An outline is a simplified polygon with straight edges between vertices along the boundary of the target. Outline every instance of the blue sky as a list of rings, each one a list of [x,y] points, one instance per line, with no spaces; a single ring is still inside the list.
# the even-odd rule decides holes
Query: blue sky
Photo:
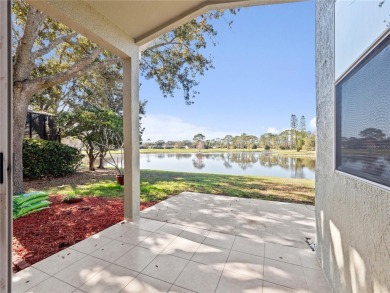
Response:
[[[315,60],[314,19],[314,1],[306,2],[245,8],[232,18],[234,22],[231,29],[224,20],[215,21],[215,27],[218,32],[216,47],[210,46],[205,54],[213,56],[215,68],[199,78],[200,84],[198,88],[200,93],[195,99],[193,105],[187,106],[184,101],[182,92],[178,91],[174,98],[164,98],[154,81],[141,79],[140,98],[148,100],[146,118],[142,121],[145,128],[144,141],[150,139],[154,141],[159,139],[168,140],[191,139],[197,133],[202,132],[208,138],[222,138],[227,134],[238,135],[244,132],[258,136],[268,131],[277,132],[289,127],[291,114],[305,115],[308,130],[314,130],[309,123],[315,116]]]

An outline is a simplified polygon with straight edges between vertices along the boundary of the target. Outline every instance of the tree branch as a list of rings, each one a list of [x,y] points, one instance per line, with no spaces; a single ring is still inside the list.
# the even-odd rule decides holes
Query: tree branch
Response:
[[[171,40],[164,42],[154,42],[154,44],[150,46],[147,47],[143,52],[152,50],[160,47],[163,46],[169,45],[174,43],[174,42],[177,38],[177,36],[173,37]]]
[[[65,82],[73,78],[78,77],[84,74],[89,71],[105,67],[109,65],[121,62],[120,58],[109,59],[102,61],[98,62],[94,62],[101,52],[101,49],[96,49],[90,54],[70,67],[65,71],[51,76],[43,77],[33,80],[27,82],[30,83],[31,81],[31,87],[34,88],[34,94],[42,90]]]
[[[72,38],[78,35],[77,33],[73,33],[73,34],[61,36],[50,42],[51,43],[47,46],[34,52],[33,53],[33,60],[35,59],[43,56],[51,51],[60,44],[64,42],[70,42]]]
[[[24,33],[20,40],[14,56],[14,82],[20,82],[26,79],[30,76],[33,65],[33,61],[31,51],[38,36],[40,27],[44,21],[45,17],[41,12],[29,5],[29,8],[26,23],[24,29]]]

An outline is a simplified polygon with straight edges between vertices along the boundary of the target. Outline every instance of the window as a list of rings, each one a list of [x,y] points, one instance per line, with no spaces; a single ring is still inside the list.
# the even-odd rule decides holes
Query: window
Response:
[[[336,85],[336,169],[390,187],[390,34],[383,40],[363,60]]]

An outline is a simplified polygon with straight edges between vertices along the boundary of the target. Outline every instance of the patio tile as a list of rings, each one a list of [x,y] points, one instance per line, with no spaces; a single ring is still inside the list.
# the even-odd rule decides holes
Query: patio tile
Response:
[[[305,267],[320,270],[322,270],[318,259],[315,252],[314,252],[309,249],[304,249],[299,251],[299,254],[302,266]]]
[[[134,245],[137,245],[148,237],[152,234],[152,232],[138,229],[138,228],[133,227],[129,227],[129,229],[128,229],[117,237],[116,240],[119,241]]]
[[[112,264],[107,267],[88,280],[80,289],[85,292],[100,293],[104,293],[108,292],[113,293],[119,292],[131,282],[138,274],[138,273],[116,265]]]
[[[286,246],[277,244],[267,243],[265,245],[265,257],[268,258],[279,261],[297,265],[301,265],[300,256],[300,249],[293,247]]]
[[[167,223],[157,230],[157,232],[162,233],[162,232],[165,233],[170,234],[176,236],[177,236],[183,232],[186,228],[186,226],[175,224]]]
[[[15,293],[24,292],[32,288],[43,281],[49,278],[51,276],[38,270],[32,267],[29,267],[13,275],[12,280],[13,292]]]
[[[179,235],[181,238],[185,238],[185,239],[200,243],[202,243],[206,237],[207,237],[210,232],[209,230],[206,230],[193,227],[187,227],[185,231],[184,231]]]
[[[252,293],[262,293],[262,280],[251,277],[247,275],[244,275],[225,270],[222,275],[217,288],[216,293],[235,293],[239,292]]]
[[[299,266],[283,262],[272,260],[266,258],[264,264],[264,280],[284,286],[298,290],[308,290],[308,289],[303,269],[301,266]]]
[[[304,268],[304,271],[306,279],[310,292],[317,293],[325,293],[332,292],[332,290],[322,270],[312,269],[308,268]]]
[[[105,237],[98,234],[96,234],[92,236],[70,247],[70,248],[86,254],[89,254],[112,241],[112,239],[108,238]]]
[[[114,240],[113,241],[102,247],[94,251],[91,255],[92,256],[99,258],[112,263],[113,262],[130,250],[136,246],[122,242]]]
[[[188,262],[188,260],[169,255],[159,255],[142,271],[142,275],[143,274],[171,283],[173,283],[181,273]]]
[[[86,292],[167,292],[175,293],[211,292],[215,293],[244,292],[268,293],[285,292],[317,293],[332,292],[323,273],[315,253],[309,250],[304,242],[304,235],[315,234],[314,212],[301,205],[283,204],[258,200],[232,198],[219,196],[190,193],[184,193],[157,204],[151,211],[145,210],[140,214],[157,220],[143,218],[138,221],[119,223],[86,240],[75,245],[14,275],[14,292],[61,292],[59,288],[67,292],[81,293]],[[227,234],[217,232],[217,230],[228,232]],[[169,223],[160,220],[165,218]],[[230,227],[235,226],[234,232]],[[22,272],[25,278],[21,278]]]
[[[103,236],[108,238],[115,239],[128,230],[131,227],[124,221],[121,222],[116,224],[100,232],[99,231],[99,235]]]
[[[213,267],[190,261],[187,265],[174,284],[181,287],[197,292],[207,293],[214,292],[218,284],[219,279],[221,275],[222,271]]]
[[[167,292],[171,286],[171,284],[162,281],[145,275],[140,274],[124,288],[121,292],[126,293],[158,293]]]
[[[233,250],[259,256],[264,256],[264,246],[265,246],[263,241],[237,236],[234,242],[232,249]]]
[[[306,290],[297,290],[290,288],[282,286],[272,283],[264,281],[263,282],[263,293],[310,293]],[[329,293],[332,291],[328,292]]]
[[[152,253],[149,249],[141,247],[135,247],[115,261],[115,265],[116,264],[135,271],[140,272],[155,258],[157,254]]]
[[[26,292],[31,293],[47,293],[51,292],[62,293],[70,293],[75,291],[73,290],[77,290],[76,288],[53,277],[49,277],[51,278],[45,280],[36,286]]]
[[[159,253],[167,247],[167,246],[177,237],[172,235],[164,233],[159,233],[155,232],[157,233],[153,233],[148,237],[138,244],[139,246],[150,249],[151,251],[155,253]]]
[[[87,256],[80,260],[69,266],[55,275],[55,277],[75,287],[78,287],[85,283],[88,279],[92,277],[109,265],[109,263],[100,259],[91,256]]]
[[[168,292],[169,293],[194,293],[194,291],[191,291],[187,289],[173,285]]]
[[[198,249],[200,245],[201,244],[193,241],[192,241],[179,237],[178,237],[163,250],[162,254],[167,254],[175,256],[186,259],[191,259],[194,254]]]
[[[207,245],[219,247],[227,249],[231,249],[233,245],[235,238],[235,236],[233,235],[225,234],[217,232],[210,232],[210,233],[206,238],[203,243]]]
[[[221,248],[206,245],[202,244],[199,248],[194,255],[191,260],[194,261],[205,264],[210,265],[224,265],[229,255],[229,250]]]
[[[263,278],[263,266],[264,258],[262,257],[256,256],[235,251],[231,251],[229,257],[225,266],[225,270],[231,271],[237,273],[249,276],[253,278]]]
[[[151,232],[155,232],[165,224],[165,222],[147,219],[145,218],[141,218],[138,220],[133,222],[135,226],[142,230],[150,231]]]
[[[75,262],[81,259],[87,255],[71,249],[66,249],[45,259],[39,262],[34,264],[33,267],[38,269],[48,274],[53,275],[71,265]]]
[[[290,235],[286,232],[282,232],[276,233],[270,229],[271,230],[263,231],[259,231],[258,235],[266,242],[269,243],[273,243],[282,245],[289,246],[301,249],[307,249],[308,245],[307,244],[304,240],[301,240],[305,237],[299,237],[297,232],[295,233],[290,233],[293,235]]]

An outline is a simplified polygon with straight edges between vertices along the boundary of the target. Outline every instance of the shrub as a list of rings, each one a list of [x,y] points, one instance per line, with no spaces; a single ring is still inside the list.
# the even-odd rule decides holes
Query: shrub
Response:
[[[56,142],[50,141],[30,139],[25,139],[23,143],[23,174],[25,178],[34,179],[49,176],[59,177],[75,173],[81,162],[83,156],[78,149]]]
[[[271,149],[269,145],[265,145],[264,149],[266,150],[270,150]]]

